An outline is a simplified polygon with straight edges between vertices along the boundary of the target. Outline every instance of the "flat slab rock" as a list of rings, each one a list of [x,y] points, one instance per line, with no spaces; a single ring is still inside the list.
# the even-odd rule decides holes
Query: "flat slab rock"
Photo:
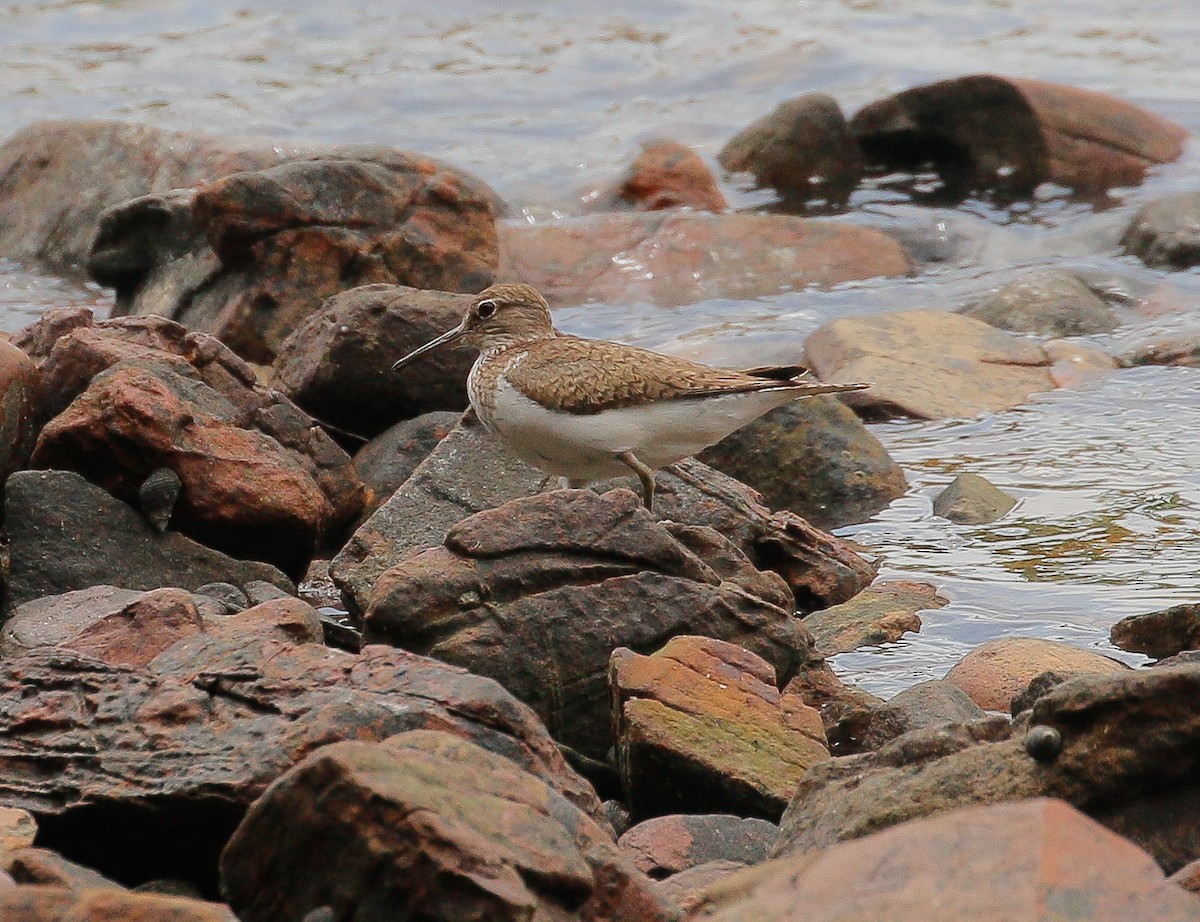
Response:
[[[513,456],[475,420],[466,420],[439,443],[403,486],[360,527],[334,559],[329,570],[352,608],[365,611],[380,575],[413,552],[441,545],[451,527],[474,513],[492,509],[514,499],[556,489],[559,482]],[[735,544],[757,568],[777,572],[792,589],[798,609],[806,611],[842,602],[870,584],[876,568],[843,541],[786,512],[772,514],[749,488],[691,458],[658,472],[654,514],[661,520],[712,528]],[[636,485],[635,478],[594,484],[596,490]]]
[[[23,922],[62,922],[66,920],[126,920],[130,922],[238,922],[225,904],[204,902],[186,898],[102,888],[75,890],[35,885],[4,887],[0,884],[0,918]]]
[[[1156,612],[1126,617],[1117,622],[1110,631],[1111,643],[1124,650],[1143,653],[1159,660],[1186,651],[1200,650],[1200,603],[1186,603]]]
[[[1055,388],[1050,372],[1051,359],[1041,346],[963,315],[927,310],[916,310],[841,319],[823,326],[810,335],[804,344],[809,363],[820,379],[832,383],[871,382],[871,389],[846,395],[846,402],[867,415],[889,417],[902,415],[925,419],[967,417],[1010,408],[1025,403],[1032,394]]]
[[[807,658],[809,636],[793,613],[792,595],[778,574],[756,570],[741,552],[712,528],[658,523],[630,490],[614,490],[602,496],[588,490],[562,490],[517,500],[466,518],[451,528],[442,546],[411,554],[379,576],[364,617],[364,642],[388,642],[494,678],[536,711],[557,739],[595,758],[602,758],[613,743],[607,677],[610,652],[621,645],[653,650],[677,634],[701,634],[737,642],[763,656],[782,676],[790,676]]]
[[[885,919],[921,919],[930,922],[1021,922],[1078,919],[1119,922],[1129,919],[1194,920],[1200,912],[1200,899],[1167,880],[1151,856],[1059,800],[1041,799],[969,808],[910,823],[812,855],[792,856],[731,875],[710,889],[686,918],[716,922],[870,922]]]
[[[778,692],[775,672],[767,662],[736,645],[702,637],[675,637],[654,654],[645,657],[623,648],[613,652],[610,675],[617,740],[617,758],[626,801],[635,817],[673,811],[690,812],[723,811],[777,820],[803,773],[829,756],[819,713],[794,695]]]
[[[898,640],[905,632],[919,632],[922,624],[918,611],[940,608],[947,604],[932,585],[907,581],[885,581],[866,589],[846,602],[807,615],[804,620],[815,639],[818,652],[823,656],[831,656],[867,646]]]
[[[331,919],[386,918],[524,920],[668,920],[672,913],[650,883],[616,848],[608,832],[545,783],[507,760],[448,733],[414,730],[377,743],[341,742],[319,749],[277,781],[251,809],[223,852],[222,886],[239,918],[248,922],[303,918],[325,906]]]

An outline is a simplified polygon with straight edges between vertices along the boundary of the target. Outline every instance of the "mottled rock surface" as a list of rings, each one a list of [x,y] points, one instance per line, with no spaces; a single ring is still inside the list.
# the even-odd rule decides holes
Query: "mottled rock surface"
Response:
[[[1182,652],[1200,649],[1200,603],[1186,603],[1156,612],[1126,617],[1117,622],[1110,631],[1111,643],[1126,651],[1143,653],[1156,659],[1162,659]]]
[[[653,818],[638,824],[622,834],[618,840],[618,845],[640,870],[657,880],[712,861],[733,861],[743,864],[756,864],[766,859],[778,833],[778,828],[765,820],[726,814],[689,815],[677,814]]]
[[[896,640],[907,632],[919,632],[922,624],[918,611],[943,607],[947,602],[931,585],[909,581],[885,581],[864,590],[846,602],[805,615],[804,623],[814,635],[817,651],[823,656],[831,656],[863,647]]]
[[[954,480],[933,498],[933,513],[958,524],[985,524],[993,522],[1002,517],[1015,507],[1017,501],[982,476],[968,471],[957,475]]]
[[[680,142],[669,140],[648,141],[614,188],[600,195],[600,204],[612,207],[629,207],[641,211],[655,211],[682,207],[719,213],[727,210],[728,204],[709,168],[695,151]]]
[[[355,467],[374,495],[364,513],[370,515],[404,484],[420,464],[460,421],[462,413],[454,411],[434,411],[401,422],[390,427],[362,446],[353,457]]]
[[[1184,192],[1154,200],[1138,211],[1133,218],[1122,239],[1122,245],[1127,253],[1137,256],[1149,265],[1157,268],[1181,270],[1200,264],[1200,192]]]
[[[1032,333],[1050,337],[1065,337],[1111,332],[1119,325],[1120,319],[1116,312],[1074,274],[1059,269],[1042,269],[1023,276],[958,312],[1005,330]]]
[[[27,463],[35,441],[40,420],[40,377],[36,365],[23,351],[10,343],[0,339],[0,500],[3,495],[3,484],[9,475]]]
[[[976,704],[958,687],[943,680],[931,680],[914,685],[886,701],[850,709],[827,731],[833,750],[840,755],[877,750],[892,740],[910,731],[972,722],[986,718],[986,712]]]
[[[30,885],[0,889],[0,917],[18,922],[106,922],[111,919],[126,922],[237,922],[227,905],[177,897],[99,888],[75,890],[44,886]]]

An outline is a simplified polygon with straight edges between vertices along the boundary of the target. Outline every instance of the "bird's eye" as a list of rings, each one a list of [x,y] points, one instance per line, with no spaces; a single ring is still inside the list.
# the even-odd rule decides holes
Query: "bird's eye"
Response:
[[[495,301],[490,299],[481,301],[477,306],[476,311],[477,316],[482,319],[489,319],[496,313],[497,305]]]

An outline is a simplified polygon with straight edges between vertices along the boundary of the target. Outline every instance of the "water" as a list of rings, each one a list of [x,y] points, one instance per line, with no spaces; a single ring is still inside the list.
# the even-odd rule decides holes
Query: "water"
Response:
[[[455,0],[434,4],[182,2],[46,0],[0,4],[0,137],[41,118],[114,117],[170,128],[287,139],[386,143],[441,156],[482,176],[507,199],[519,220],[543,221],[579,212],[584,195],[616,176],[645,139],[665,135],[691,144],[710,161],[733,132],[788,97],[815,90],[832,94],[848,112],[881,95],[922,82],[974,72],[1006,73],[1081,85],[1143,104],[1200,134],[1200,23],[1193,0],[1070,0],[1050,5],[1032,0],[684,0],[488,4]],[[871,522],[845,532],[883,557],[883,575],[925,578],[937,584],[952,604],[926,615],[924,631],[885,648],[838,657],[836,666],[883,695],[945,672],[968,648],[996,635],[1029,634],[1107,651],[1107,630],[1119,617],[1200,597],[1200,373],[1193,369],[1125,369],[1089,384],[1037,397],[1019,410],[970,420],[892,423],[874,428],[909,475],[912,490]],[[593,305],[559,313],[560,326],[717,362],[795,361],[806,334],[836,316],[914,308],[953,309],[1033,266],[1073,268],[1120,300],[1123,327],[1090,343],[1118,355],[1157,335],[1200,329],[1200,272],[1162,274],[1116,254],[1120,231],[1141,201],[1194,184],[1200,157],[1194,142],[1181,162],[1158,171],[1143,188],[1116,191],[1103,209],[1044,187],[1031,202],[1004,210],[977,200],[953,209],[917,208],[879,184],[856,193],[850,218],[917,240],[930,259],[912,279],[867,280],[828,291],[794,291],[750,302],[712,301],[669,310],[642,305]],[[82,304],[108,310],[108,293],[0,262],[0,329],[18,329],[50,306]],[[1015,511],[990,527],[953,526],[931,515],[931,495],[961,470],[980,472],[1022,500]],[[737,208],[763,202],[764,194],[727,185],[724,192]]]

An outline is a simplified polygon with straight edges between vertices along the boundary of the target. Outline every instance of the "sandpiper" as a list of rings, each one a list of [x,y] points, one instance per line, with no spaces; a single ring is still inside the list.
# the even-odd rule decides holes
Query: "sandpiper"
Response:
[[[394,363],[396,370],[435,349],[460,340],[480,350],[467,379],[468,398],[480,421],[519,457],[543,471],[563,477],[573,486],[632,472],[640,478],[644,505],[651,510],[655,485],[653,471],[699,452],[770,410],[802,397],[862,389],[867,384],[825,384],[803,377],[808,371],[800,366],[768,367],[739,371],[724,370],[622,344],[565,335],[554,329],[547,301],[531,285],[498,283],[476,296],[460,324]]]

